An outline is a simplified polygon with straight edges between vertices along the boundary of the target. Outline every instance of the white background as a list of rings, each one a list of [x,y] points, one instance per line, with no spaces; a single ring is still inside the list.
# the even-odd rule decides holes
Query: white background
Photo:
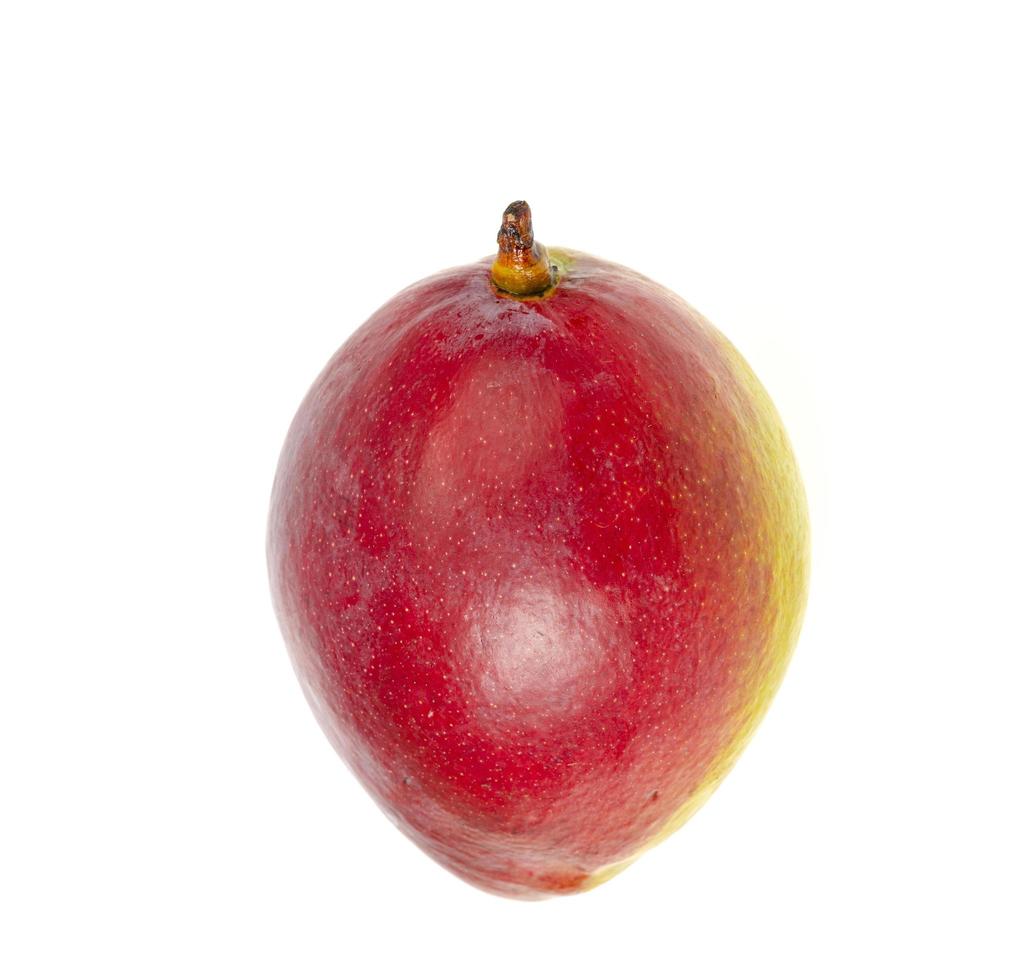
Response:
[[[1017,433],[1019,197],[1017,34],[1008,3],[543,4],[6,3],[0,16],[0,413],[3,429],[0,729],[0,973],[7,977],[981,977],[1016,976]],[[270,608],[263,558],[264,520],[277,454],[298,400],[336,346],[389,295],[423,275],[491,253],[502,207],[518,196],[531,201],[539,238],[627,263],[681,293],[729,334],[771,390],[800,453],[815,524],[813,591],[799,651],[773,710],[729,780],[686,828],[609,885],[580,897],[521,904],[476,892],[433,864],[388,824],[328,747],[299,694]]]

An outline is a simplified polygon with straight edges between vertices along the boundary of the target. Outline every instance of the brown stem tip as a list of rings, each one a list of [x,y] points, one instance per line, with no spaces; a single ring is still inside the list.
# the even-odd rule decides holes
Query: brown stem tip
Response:
[[[499,290],[517,296],[525,297],[539,295],[550,289],[555,284],[556,268],[550,264],[545,248],[534,240],[529,205],[524,201],[515,201],[506,208],[498,237],[499,252],[491,270],[492,281]]]

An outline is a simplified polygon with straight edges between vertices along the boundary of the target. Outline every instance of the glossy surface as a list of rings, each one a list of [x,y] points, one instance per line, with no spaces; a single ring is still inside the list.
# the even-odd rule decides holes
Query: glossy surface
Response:
[[[276,611],[305,693],[334,745],[394,822],[442,864],[482,888],[523,897],[575,891],[601,882],[680,824],[725,774],[770,701],[795,642],[807,589],[807,529],[804,499],[790,447],[769,399],[745,363],[719,333],[674,295],[628,270],[576,253],[551,250],[563,278],[551,297],[530,302],[495,295],[489,281],[490,260],[443,273],[401,292],[352,336],[318,378],[298,412],[282,453],[270,510],[269,566]]]

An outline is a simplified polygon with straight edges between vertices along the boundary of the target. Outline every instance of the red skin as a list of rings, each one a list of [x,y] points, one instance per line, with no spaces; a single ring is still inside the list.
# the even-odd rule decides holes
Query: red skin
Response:
[[[286,440],[273,493],[268,548],[273,598],[296,669],[316,716],[344,759],[397,825],[440,863],[477,886],[521,898],[576,891],[653,840],[713,776],[724,749],[742,736],[760,678],[775,667],[770,619],[773,525],[798,521],[770,491],[757,404],[718,333],[674,295],[628,270],[577,253],[558,288],[545,300],[520,300],[495,294],[487,261],[448,271],[403,291],[373,316],[331,360],[304,400]]]

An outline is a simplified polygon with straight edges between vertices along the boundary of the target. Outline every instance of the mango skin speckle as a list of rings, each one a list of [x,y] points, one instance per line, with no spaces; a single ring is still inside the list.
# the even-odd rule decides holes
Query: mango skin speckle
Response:
[[[390,818],[434,859],[481,889],[529,899],[581,891],[607,880],[682,824],[728,772],[774,697],[797,639],[808,589],[808,520],[803,490],[789,441],[767,394],[746,363],[718,331],[674,294],[629,270],[577,252],[552,249],[561,276],[551,294],[525,300],[498,294],[488,278],[492,259],[442,273],[401,292],[357,331],[324,368],[297,413],[283,448],[272,496],[268,542],[271,589],[281,627],[306,696],[337,750]]]

